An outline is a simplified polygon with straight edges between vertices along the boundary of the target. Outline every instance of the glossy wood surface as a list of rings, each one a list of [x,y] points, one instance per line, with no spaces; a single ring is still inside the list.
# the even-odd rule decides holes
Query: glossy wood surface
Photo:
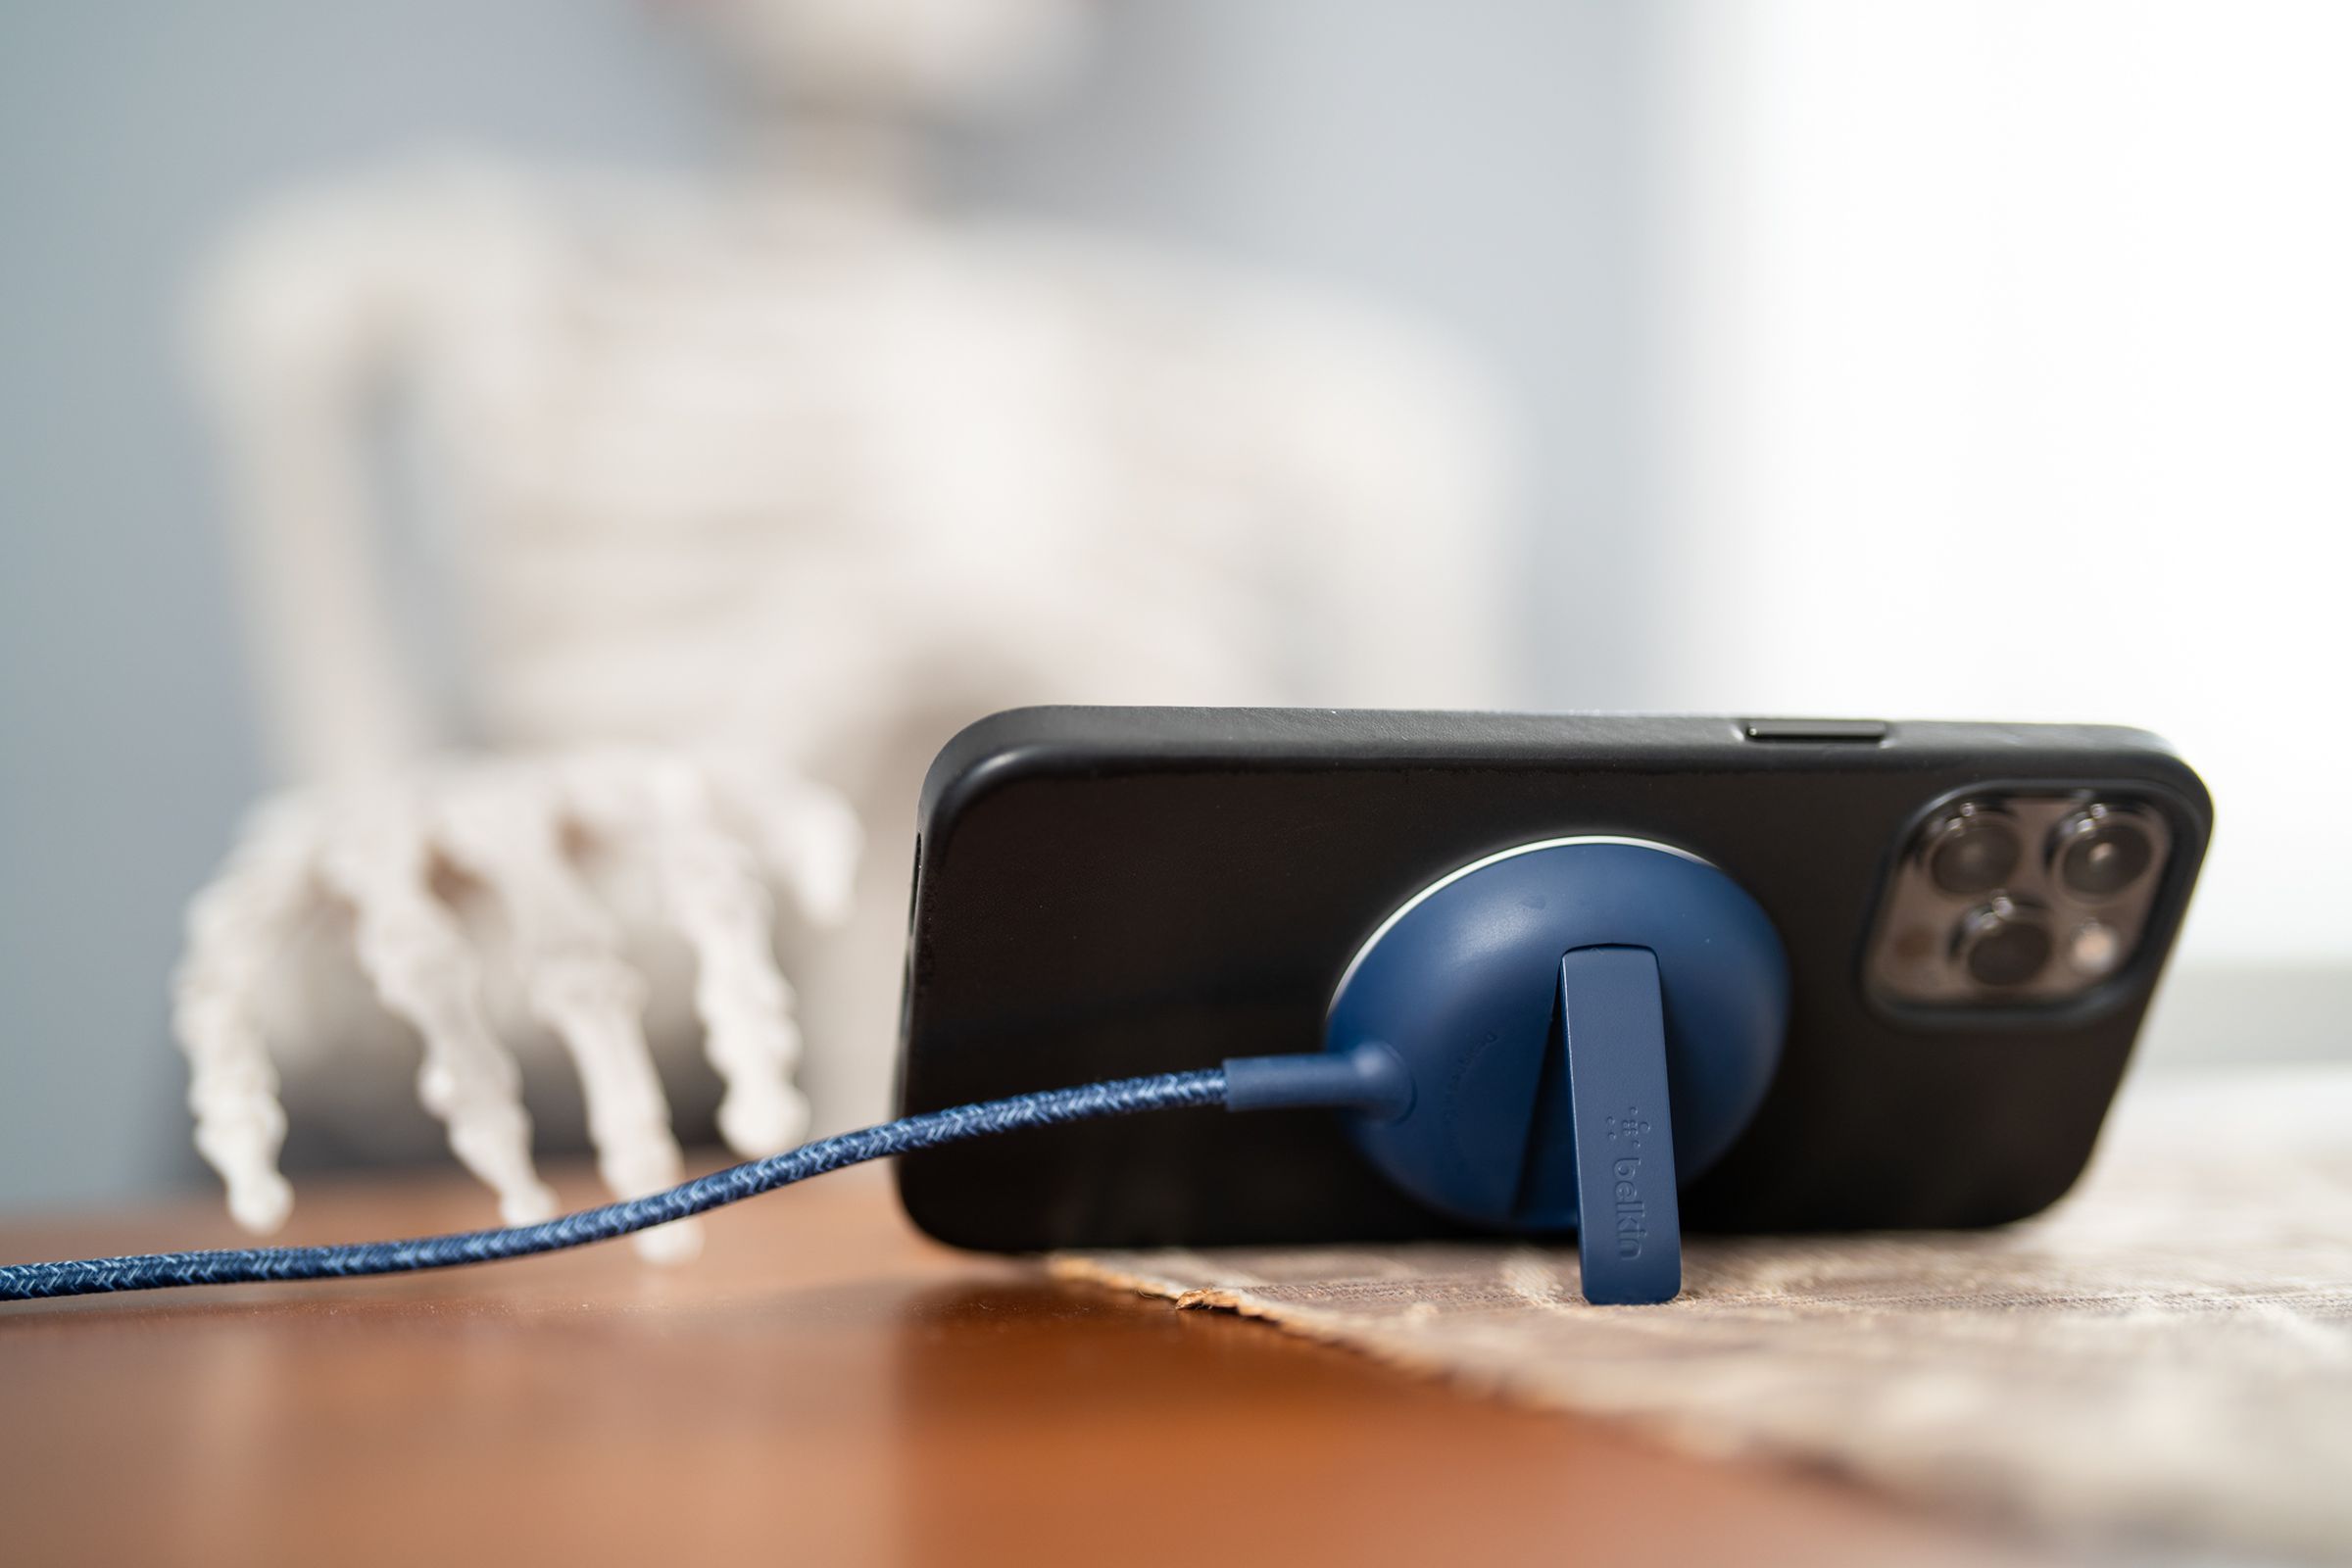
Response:
[[[953,1253],[911,1233],[876,1171],[854,1171],[710,1217],[706,1256],[683,1270],[643,1266],[626,1246],[403,1280],[217,1289],[0,1306],[0,1558],[19,1568],[55,1563],[635,1563],[1249,1562],[1973,1562],[2015,1559],[2014,1547],[1949,1521],[1911,1514],[1822,1475],[1679,1456],[1605,1424],[1510,1406],[1242,1320],[1051,1281],[1034,1263]],[[307,1191],[290,1241],[375,1238],[485,1224],[486,1200],[452,1177]],[[208,1203],[131,1215],[0,1226],[0,1259],[17,1260],[237,1242]]]

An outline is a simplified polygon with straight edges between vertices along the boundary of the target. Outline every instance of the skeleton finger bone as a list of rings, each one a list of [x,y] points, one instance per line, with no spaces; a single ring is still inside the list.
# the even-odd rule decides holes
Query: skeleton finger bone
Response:
[[[792,1081],[802,1047],[790,987],[774,961],[771,902],[756,855],[719,812],[706,767],[679,760],[612,754],[577,760],[565,775],[570,806],[581,821],[608,839],[636,846],[653,860],[662,899],[696,956],[695,1004],[705,1026],[706,1053],[727,1088],[718,1114],[720,1134],[747,1158],[778,1152],[805,1137],[809,1118],[808,1102]]]
[[[429,886],[431,852],[419,812],[381,805],[321,853],[319,872],[355,911],[358,957],[386,1007],[417,1030],[424,1048],[418,1094],[427,1110],[443,1121],[455,1155],[497,1194],[506,1223],[531,1223],[556,1212],[554,1194],[538,1179],[530,1154],[530,1121],[519,1101],[519,1070],[491,1026],[481,1002],[479,968],[463,931]]]
[[[850,916],[864,833],[856,812],[836,791],[737,754],[706,770],[667,765],[654,779],[666,816],[671,808],[703,811],[718,826],[743,833],[811,925],[838,929]]]
[[[259,1001],[271,962],[286,944],[311,895],[315,840],[308,823],[288,803],[276,803],[250,817],[226,865],[191,904],[186,920],[186,950],[173,978],[172,1031],[191,1066],[190,1107],[196,1119],[196,1148],[225,1182],[230,1215],[249,1232],[270,1233],[282,1225],[292,1206],[292,1193],[276,1165],[286,1127],[274,1071],[258,1017]]]
[[[766,823],[762,845],[769,866],[782,879],[809,922],[829,929],[843,926],[851,912],[863,838],[862,826],[847,802],[829,790],[806,785],[793,793]]]
[[[676,1184],[682,1174],[682,1158],[644,1032],[645,984],[621,957],[619,934],[564,854],[560,796],[544,776],[517,770],[472,780],[442,804],[437,838],[452,860],[482,882],[498,900],[512,928],[526,999],[533,1014],[559,1035],[578,1071],[601,1176],[618,1197],[636,1197]],[[687,1221],[638,1235],[640,1253],[664,1260],[684,1258],[700,1250],[700,1227]]]
[[[722,829],[706,794],[672,789],[654,827],[655,851],[663,896],[697,956],[696,1005],[706,1027],[706,1053],[727,1088],[718,1114],[720,1130],[732,1149],[749,1158],[779,1152],[806,1136],[809,1105],[792,1080],[803,1049],[790,987],[774,962],[771,902],[753,852]]]

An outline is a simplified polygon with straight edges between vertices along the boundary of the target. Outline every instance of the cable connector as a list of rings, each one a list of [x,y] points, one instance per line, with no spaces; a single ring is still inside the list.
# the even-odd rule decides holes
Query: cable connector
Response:
[[[1234,1111],[1308,1107],[1352,1109],[1379,1125],[1397,1120],[1411,1112],[1416,1095],[1411,1074],[1396,1052],[1383,1043],[1368,1040],[1343,1052],[1323,1052],[1227,1059],[1224,1064],[1227,1108]]]

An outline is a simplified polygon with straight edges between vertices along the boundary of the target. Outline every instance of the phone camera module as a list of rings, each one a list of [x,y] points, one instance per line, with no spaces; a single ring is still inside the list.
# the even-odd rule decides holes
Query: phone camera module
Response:
[[[2058,879],[2069,894],[2086,900],[2108,900],[2128,890],[2144,875],[2156,857],[2147,831],[2126,813],[2104,805],[2092,805],[2061,821],[2052,838],[2052,853]]]
[[[2021,858],[2021,843],[2015,827],[1999,813],[1974,803],[1962,805],[1931,827],[1923,850],[1929,873],[1936,886],[1946,893],[1961,896],[1984,895],[2007,885]]]
[[[1966,1008],[2064,1004],[2130,982],[2156,915],[2162,871],[2175,854],[2175,837],[2166,810],[2124,790],[2094,783],[2034,787],[1982,782],[1932,804],[1903,832],[1867,952],[1871,983],[1882,995],[1901,1003]]]
[[[1984,987],[2003,990],[2026,985],[2041,974],[2053,955],[2054,941],[2047,922],[2039,909],[1998,897],[1964,915],[1954,936],[1954,954],[1972,980]]]

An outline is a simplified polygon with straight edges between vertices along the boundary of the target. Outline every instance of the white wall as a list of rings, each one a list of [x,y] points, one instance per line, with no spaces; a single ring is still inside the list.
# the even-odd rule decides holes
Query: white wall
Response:
[[[1658,300],[1667,374],[1657,412],[1670,468],[1672,702],[1747,709],[2119,720],[2160,730],[2180,747],[2217,795],[2220,826],[2181,969],[2298,966],[2352,972],[2352,844],[2333,803],[2352,767],[2352,729],[2336,715],[2352,654],[2345,576],[2352,497],[2352,9],[2328,0],[2214,5],[2185,0],[1801,0],[1742,5],[1685,0],[1662,49],[1659,154],[1673,270]]]

